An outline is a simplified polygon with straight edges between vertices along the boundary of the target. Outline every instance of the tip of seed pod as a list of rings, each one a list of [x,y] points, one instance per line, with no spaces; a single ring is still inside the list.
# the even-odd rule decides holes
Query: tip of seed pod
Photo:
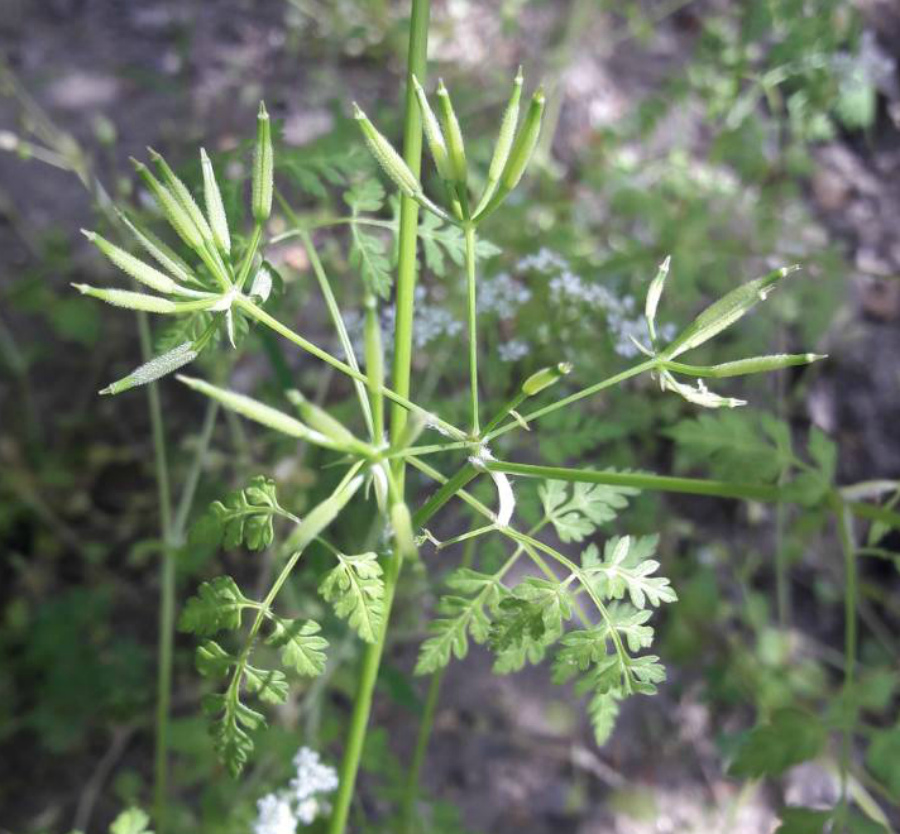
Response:
[[[442,78],[439,78],[437,90],[437,94],[441,96],[448,96],[448,91],[446,87]]]
[[[364,119],[365,115],[364,111],[360,108],[358,104],[354,101],[352,105],[354,113],[354,118],[358,119]]]
[[[828,354],[820,354],[808,353],[804,355],[807,362],[811,363],[828,358]]]
[[[192,388],[196,387],[196,384],[199,380],[193,377],[181,374],[176,374],[175,376],[178,381]]]
[[[289,402],[295,405],[299,405],[307,402],[306,397],[297,389],[289,389],[285,395]]]
[[[568,375],[573,369],[573,363],[568,361],[558,363],[557,369],[561,375]]]
[[[802,268],[799,264],[793,264],[793,265],[782,267],[780,271],[782,277],[786,277],[788,275],[798,271]]]
[[[201,162],[205,162],[209,160],[208,154],[205,150],[205,148],[201,146],[200,148],[200,152]]]
[[[162,159],[162,155],[156,151],[156,150],[149,146],[147,146],[147,150],[150,157],[154,162],[158,161]]]
[[[518,65],[517,73],[514,79],[514,84],[521,86],[524,80],[523,65]]]
[[[113,386],[111,385],[99,390],[98,393],[100,395],[111,395],[113,392]]]
[[[535,103],[543,105],[546,99],[545,91],[543,86],[539,86],[533,95],[533,100]]]
[[[670,268],[671,259],[671,255],[668,255],[664,260],[659,266],[659,271],[661,272],[668,273]]]
[[[131,162],[137,171],[140,171],[146,167],[142,162],[138,160],[134,157],[129,157],[130,162]]]
[[[95,232],[83,228],[79,230],[89,241],[93,242],[97,236]]]
[[[75,283],[71,283],[71,287],[72,286],[82,294],[87,294],[91,289],[90,285]]]
[[[269,115],[266,109],[265,104],[261,100],[258,112],[258,119],[268,119]]]

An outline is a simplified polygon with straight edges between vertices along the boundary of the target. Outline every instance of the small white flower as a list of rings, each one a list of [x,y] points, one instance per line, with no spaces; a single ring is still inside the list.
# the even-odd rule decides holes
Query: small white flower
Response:
[[[268,794],[257,802],[258,815],[253,827],[254,834],[295,834],[297,822],[288,798],[274,794]]]
[[[292,794],[298,802],[302,802],[318,793],[330,793],[338,787],[338,779],[336,771],[331,767],[322,763],[318,752],[303,746],[294,757],[293,763],[296,768],[296,777],[291,780],[289,787]]]

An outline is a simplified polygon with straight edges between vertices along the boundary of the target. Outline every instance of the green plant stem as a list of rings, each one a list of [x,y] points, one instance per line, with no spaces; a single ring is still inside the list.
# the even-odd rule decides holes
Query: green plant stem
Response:
[[[393,602],[402,566],[402,552],[396,548],[386,567],[385,574],[384,612],[377,641],[366,648],[346,745],[340,771],[340,780],[329,827],[329,834],[344,834],[348,819],[371,710],[373,693],[385,645]],[[418,205],[406,196],[401,196],[398,273],[396,295],[395,350],[393,360],[392,383],[399,397],[407,399],[410,389],[413,321],[415,297],[418,214]],[[413,74],[424,83],[427,66],[427,44],[430,13],[430,0],[412,0],[407,70],[403,152],[406,163],[417,177],[421,169],[422,126],[412,81]],[[397,444],[404,434],[408,409],[395,399],[391,415],[391,440]],[[392,461],[394,477],[402,499],[405,480],[405,462],[402,458]]]
[[[308,231],[303,231],[300,237],[308,256],[336,330],[348,364],[355,372],[360,373],[359,364],[336,299],[311,235]],[[367,430],[374,443],[379,441],[375,434],[372,411],[369,400],[366,384],[355,378],[354,383]]]
[[[828,497],[835,519],[844,560],[845,580],[844,598],[845,604],[844,688],[848,703],[852,701],[852,692],[855,682],[857,642],[857,580],[856,547],[852,531],[848,508],[837,492],[833,491]],[[841,801],[838,814],[838,824],[842,826],[839,830],[846,830],[848,802],[848,779],[850,770],[855,721],[847,721],[843,731],[840,760]]]
[[[478,377],[477,311],[476,262],[476,233],[475,226],[470,223],[465,227],[465,252],[467,287],[467,305],[469,340],[469,365],[472,415],[472,433],[475,437],[480,433],[479,410]]]
[[[327,364],[355,380],[369,384],[368,377],[307,340],[280,322],[245,296],[237,295],[234,300],[235,304],[245,311],[248,315]],[[423,416],[426,421],[460,441],[466,438],[464,432],[411,401],[404,395],[383,385],[380,390],[389,399],[403,411],[414,411]]]
[[[180,546],[183,542],[184,535],[201,473],[204,466],[218,415],[219,403],[214,400],[209,400],[199,438],[197,447],[193,461],[183,484],[174,521],[172,534],[173,542],[176,546]]]
[[[147,385],[147,394],[151,427],[160,516],[161,538],[163,543],[160,576],[160,602],[158,626],[157,689],[154,773],[154,804],[156,829],[160,832],[165,831],[168,784],[168,749],[173,649],[175,598],[175,566],[172,536],[173,528],[172,501],[165,441],[165,429],[157,383]],[[147,314],[139,313],[137,317],[142,356],[148,358],[152,356],[151,335]]]
[[[660,361],[656,359],[650,359],[588,387],[576,392],[569,396],[522,416],[525,422],[529,423],[557,410],[622,382],[657,367]],[[488,441],[500,436],[520,426],[516,420],[502,426],[486,434],[484,439]]]

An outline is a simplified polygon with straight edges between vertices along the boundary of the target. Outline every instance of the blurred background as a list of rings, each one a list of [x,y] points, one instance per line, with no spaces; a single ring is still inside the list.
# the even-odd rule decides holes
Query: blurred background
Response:
[[[451,87],[475,166],[486,167],[511,80],[521,63],[529,90],[543,82],[550,104],[532,175],[483,234],[484,397],[499,407],[528,372],[567,359],[583,385],[633,363],[646,285],[668,254],[673,268],[659,316],[670,335],[711,299],[779,265],[801,263],[803,271],[714,347],[715,362],[767,352],[827,352],[828,361],[722,389],[751,401],[744,410],[702,413],[645,379],[552,416],[528,441],[510,440],[503,457],[777,483],[811,467],[824,485],[869,483],[863,494],[895,502],[900,463],[900,6],[891,0],[434,0],[430,46],[431,74]],[[151,792],[160,544],[153,443],[145,391],[99,399],[96,391],[141,363],[135,316],[78,296],[69,283],[114,284],[111,270],[77,230],[103,227],[111,198],[162,228],[128,161],[154,146],[195,186],[200,180],[199,145],[217,161],[233,228],[248,230],[245,195],[258,103],[264,98],[276,124],[276,176],[291,208],[301,215],[347,213],[341,195],[370,164],[351,117],[354,99],[399,143],[408,7],[393,0],[1,0],[0,30],[0,832],[102,831],[123,806],[147,803]],[[783,804],[830,808],[839,790],[831,750],[770,780],[732,778],[727,763],[748,728],[780,707],[798,707],[836,720],[845,658],[844,559],[817,480],[794,507],[642,494],[607,532],[661,533],[660,557],[681,598],[660,618],[658,649],[671,677],[658,697],[629,700],[610,742],[596,746],[582,700],[540,666],[498,677],[480,647],[447,672],[423,779],[423,831],[648,834],[652,832],[773,832]],[[301,742],[338,762],[360,647],[335,621],[327,686],[299,684],[262,735],[253,767],[235,784],[217,765],[198,706],[206,685],[192,667],[193,640],[176,638],[171,831],[250,832],[258,798],[282,780]],[[899,604],[898,534],[859,524],[859,648],[854,781],[874,806],[858,820],[858,831],[884,831],[900,820],[900,727],[897,722]],[[160,387],[172,483],[182,484],[199,443],[209,447],[190,518],[258,472],[274,476],[284,505],[299,513],[332,483],[315,455],[208,408],[197,396],[168,379]],[[425,700],[425,683],[411,672],[442,577],[460,560],[459,547],[409,573],[381,679],[359,796],[359,831],[386,831]],[[462,421],[467,385],[460,347],[465,316],[458,245],[436,233],[422,253],[414,391],[417,400]],[[204,366],[203,373],[264,394],[294,380],[335,408],[352,407],[353,388],[277,342],[251,332],[233,358]],[[289,239],[266,250],[282,286],[277,315],[317,343],[337,348],[303,248]],[[192,546],[184,531],[178,552],[179,607],[200,581],[225,571],[261,588],[273,557]],[[361,297],[345,231],[316,234],[353,335],[361,335]],[[308,611],[321,610],[314,562],[292,585]],[[464,530],[469,516],[456,506],[435,527],[442,539]],[[516,488],[524,518],[537,506],[536,483]],[[478,547],[480,566],[505,557],[500,542]],[[372,235],[384,258],[392,259],[391,235]],[[278,211],[267,230],[275,236],[291,223]],[[178,343],[154,321],[156,346]]]

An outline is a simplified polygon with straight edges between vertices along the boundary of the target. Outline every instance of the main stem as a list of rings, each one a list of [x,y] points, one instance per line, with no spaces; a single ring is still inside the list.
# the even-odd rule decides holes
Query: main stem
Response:
[[[165,431],[157,383],[147,385],[147,392],[160,512],[160,529],[162,541],[162,560],[160,572],[160,592],[157,683],[154,777],[154,805],[156,829],[161,833],[165,830],[166,803],[168,783],[168,748],[172,669],[175,598],[175,563],[173,549],[172,502],[165,442]],[[148,357],[152,355],[150,329],[146,314],[138,314],[139,335],[142,354]]]
[[[384,614],[377,642],[368,646],[365,653],[346,746],[340,772],[340,781],[329,828],[329,834],[344,834],[346,827],[371,710],[372,698],[384,648],[391,610],[402,565],[402,554],[396,550],[385,570]],[[400,397],[408,397],[410,389],[414,303],[416,276],[416,251],[418,227],[418,206],[414,200],[402,195],[400,216],[398,273],[396,295],[396,321],[392,387]],[[421,83],[425,81],[427,65],[427,42],[431,0],[412,0],[408,57],[404,128],[404,160],[416,176],[421,168],[422,128],[411,76],[415,74]],[[407,411],[395,402],[391,414],[391,439],[396,442],[402,435],[407,421]],[[406,462],[401,458],[393,462],[395,478],[402,496]]]
[[[472,433],[475,437],[480,433],[479,414],[478,373],[477,319],[476,263],[475,250],[476,242],[474,225],[470,223],[465,228],[466,271],[467,275],[467,298],[469,341],[469,357],[472,415]]]

